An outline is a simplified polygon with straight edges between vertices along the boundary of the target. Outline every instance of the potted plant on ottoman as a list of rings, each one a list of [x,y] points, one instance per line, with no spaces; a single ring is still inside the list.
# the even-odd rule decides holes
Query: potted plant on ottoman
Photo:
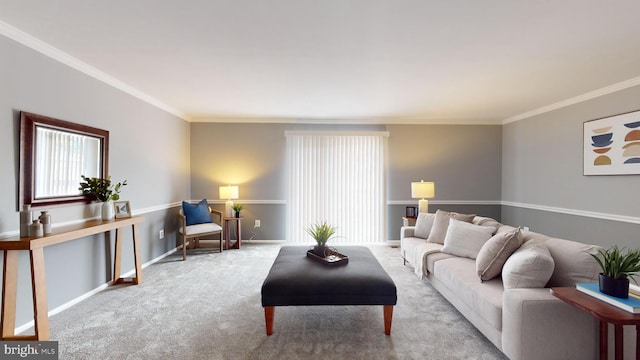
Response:
[[[79,188],[83,195],[89,195],[103,203],[102,208],[102,220],[110,220],[114,219],[115,214],[112,200],[119,200],[119,194],[122,187],[128,185],[126,180],[121,183],[113,184],[108,176],[106,179],[91,177],[93,178],[89,178],[81,175],[82,181]]]
[[[602,271],[599,275],[599,287],[601,292],[615,297],[624,298],[628,298],[629,288],[629,277],[640,273],[640,250],[630,250],[624,251],[615,246],[606,250],[598,249],[599,255],[590,255],[596,260]]]
[[[325,257],[326,243],[332,238],[335,233],[335,228],[329,224],[325,221],[319,224],[314,224],[306,229],[307,233],[313,237],[317,244],[314,248],[314,254],[321,257]]]

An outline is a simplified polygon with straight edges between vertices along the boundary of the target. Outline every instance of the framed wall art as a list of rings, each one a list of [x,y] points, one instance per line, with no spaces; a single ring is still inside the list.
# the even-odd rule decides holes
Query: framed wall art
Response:
[[[583,126],[583,175],[619,175],[640,174],[640,110],[585,122]]]

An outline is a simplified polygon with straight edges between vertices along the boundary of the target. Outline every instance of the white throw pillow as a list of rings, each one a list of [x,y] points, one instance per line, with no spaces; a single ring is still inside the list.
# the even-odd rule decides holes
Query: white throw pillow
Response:
[[[417,237],[427,239],[431,231],[435,218],[435,213],[419,213],[419,214],[416,220],[414,232],[414,236]]]
[[[449,219],[452,218],[470,223],[471,223],[475,215],[473,214],[460,214],[453,212],[449,212],[438,209],[436,212],[434,222],[429,235],[427,242],[437,243],[444,244],[444,240],[449,224]]]
[[[509,257],[505,263],[502,270],[502,275],[503,285],[505,289],[518,288],[544,288],[553,274],[554,268],[554,261],[547,247],[534,241],[529,241],[524,244]]]
[[[522,245],[522,235],[519,229],[514,228],[512,231],[500,232],[495,235],[484,244],[477,255],[476,262],[476,267],[477,273],[482,281],[487,281],[499,275],[505,262],[510,255]]]
[[[461,221],[451,218],[449,224],[445,237],[442,252],[458,256],[475,259],[485,242],[491,238],[496,229],[495,227],[491,227],[476,225],[467,222]]]

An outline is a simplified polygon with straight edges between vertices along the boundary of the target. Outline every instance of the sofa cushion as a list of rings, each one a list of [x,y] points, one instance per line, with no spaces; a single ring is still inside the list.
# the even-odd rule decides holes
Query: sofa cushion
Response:
[[[448,254],[440,252],[434,252],[429,254],[426,257],[426,262],[425,267],[427,271],[428,272],[433,274],[434,270],[435,263],[441,260],[457,257],[454,255]],[[441,244],[429,243],[433,245],[439,245],[440,247],[444,247]]]
[[[414,232],[414,236],[417,237],[427,239],[431,231],[435,218],[435,214],[431,213],[419,213],[419,214],[416,220]]]
[[[491,226],[496,228],[496,229],[503,225],[502,224],[496,220],[492,218],[480,216],[475,216],[473,220],[472,219],[472,223],[476,225],[487,226]]]
[[[434,222],[430,233],[427,241],[434,243],[444,244],[444,240],[449,224],[449,219],[454,218],[457,220],[468,222],[470,223],[476,215],[459,214],[454,212],[449,212],[438,209],[436,212]]]
[[[469,307],[477,314],[497,329],[501,331],[502,325],[502,307],[503,287],[500,278],[481,283],[478,280],[475,270],[475,263],[472,259],[456,257],[446,259],[442,259],[436,262],[434,266],[434,276],[451,291],[456,294],[459,299]]]
[[[554,261],[547,247],[534,240],[526,242],[507,259],[502,270],[502,278],[504,289],[519,288],[544,288],[554,271]]]
[[[515,227],[514,230],[503,232],[500,231],[485,243],[480,250],[476,259],[476,270],[478,275],[483,282],[494,278],[500,274],[503,266],[507,259],[515,250],[519,248],[522,242],[521,231]]]
[[[597,282],[600,269],[595,260],[589,254],[596,254],[600,246],[586,244],[574,241],[555,238],[549,238],[542,243],[548,248],[555,263],[553,274],[547,286],[552,287],[558,287],[575,286],[576,283],[587,282]]]
[[[475,259],[478,253],[485,242],[491,238],[496,229],[495,227],[484,226],[476,225],[451,218],[449,224],[445,237],[442,252],[464,257]]]
[[[443,245],[434,243],[429,243],[422,239],[422,243],[416,248],[416,252],[414,266],[414,271],[417,276],[421,279],[427,276],[428,272],[427,264],[424,260],[436,254],[440,254],[442,249]]]

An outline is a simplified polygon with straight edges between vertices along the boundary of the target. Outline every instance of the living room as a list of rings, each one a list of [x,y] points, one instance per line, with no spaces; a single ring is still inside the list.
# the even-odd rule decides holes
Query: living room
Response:
[[[239,202],[244,204],[243,234],[265,241],[285,240],[286,199],[285,156],[285,130],[385,131],[389,132],[387,154],[386,239],[398,241],[405,207],[418,204],[411,196],[410,183],[422,179],[436,183],[436,197],[430,200],[430,208],[478,214],[552,236],[603,246],[638,247],[640,196],[636,190],[639,176],[583,176],[583,123],[640,109],[640,52],[637,48],[640,27],[631,14],[637,14],[637,3],[599,6],[598,2],[572,4],[583,18],[570,11],[571,5],[510,5],[495,0],[485,11],[459,4],[447,9],[490,21],[500,18],[488,10],[512,17],[502,30],[525,31],[512,25],[529,17],[519,6],[533,12],[532,29],[510,39],[514,42],[495,49],[495,60],[507,56],[516,42],[530,42],[533,49],[519,58],[532,60],[529,67],[520,68],[524,72],[536,70],[537,83],[520,82],[522,89],[507,82],[489,99],[479,89],[463,87],[472,82],[489,87],[500,70],[520,80],[507,62],[488,69],[469,66],[478,73],[460,75],[463,79],[436,82],[461,102],[456,110],[454,101],[448,111],[397,114],[372,111],[342,122],[341,115],[249,113],[223,111],[211,114],[193,113],[156,99],[170,96],[164,93],[150,94],[151,88],[140,89],[88,60],[91,54],[71,54],[56,46],[55,37],[67,38],[68,33],[58,33],[42,24],[60,25],[47,5],[37,4],[29,11],[12,1],[0,4],[0,77],[2,85],[0,130],[5,140],[0,145],[0,162],[7,171],[0,174],[0,184],[8,190],[0,207],[0,238],[17,236],[19,223],[19,118],[21,110],[109,130],[109,173],[115,181],[128,180],[121,197],[130,201],[134,214],[146,216],[140,231],[140,255],[146,265],[176,249],[177,242],[175,215],[182,200],[209,199],[216,208],[224,208],[224,200],[218,198],[218,186],[232,183],[240,188]],[[105,259],[109,254],[98,241],[72,241],[45,250],[49,311],[63,307],[102,286],[107,280]],[[27,256],[21,256],[16,325],[24,325],[33,320]],[[97,204],[49,208],[54,225],[100,216]],[[130,58],[131,67],[122,73],[144,73],[145,64],[137,53],[121,52],[115,56]],[[546,26],[556,25],[555,31],[569,31],[559,25],[574,20],[572,31],[588,35],[557,33],[563,41],[554,43]],[[125,245],[122,265],[125,272],[134,269],[132,250]],[[122,24],[135,24],[134,9],[127,15],[111,9],[110,16],[122,15]],[[438,77],[431,63],[418,65],[429,75],[418,82],[429,82],[429,76]],[[584,29],[596,23],[603,24],[598,37]],[[177,88],[189,86],[158,77],[157,83],[165,82]],[[417,20],[430,11],[415,4]],[[398,100],[411,91],[401,87],[394,96]],[[163,66],[186,67],[158,57]],[[72,9],[79,4],[69,0],[60,8]],[[105,16],[103,26],[119,24]],[[566,44],[576,45],[568,51],[558,52]],[[469,46],[479,42],[469,34]],[[262,220],[259,229],[253,226],[256,219]],[[436,106],[434,100],[425,98],[424,102]],[[269,83],[272,78],[252,79]],[[236,92],[238,99],[250,94]],[[553,9],[558,18],[546,15]],[[462,15],[457,26],[465,27]],[[410,61],[401,64],[414,70]],[[226,83],[231,95],[234,84]],[[301,93],[305,86],[292,86]],[[41,39],[49,31],[52,39]],[[504,39],[494,33],[496,42]],[[559,47],[544,46],[547,41]],[[164,229],[164,239],[157,236]],[[461,55],[452,51],[447,56]]]

